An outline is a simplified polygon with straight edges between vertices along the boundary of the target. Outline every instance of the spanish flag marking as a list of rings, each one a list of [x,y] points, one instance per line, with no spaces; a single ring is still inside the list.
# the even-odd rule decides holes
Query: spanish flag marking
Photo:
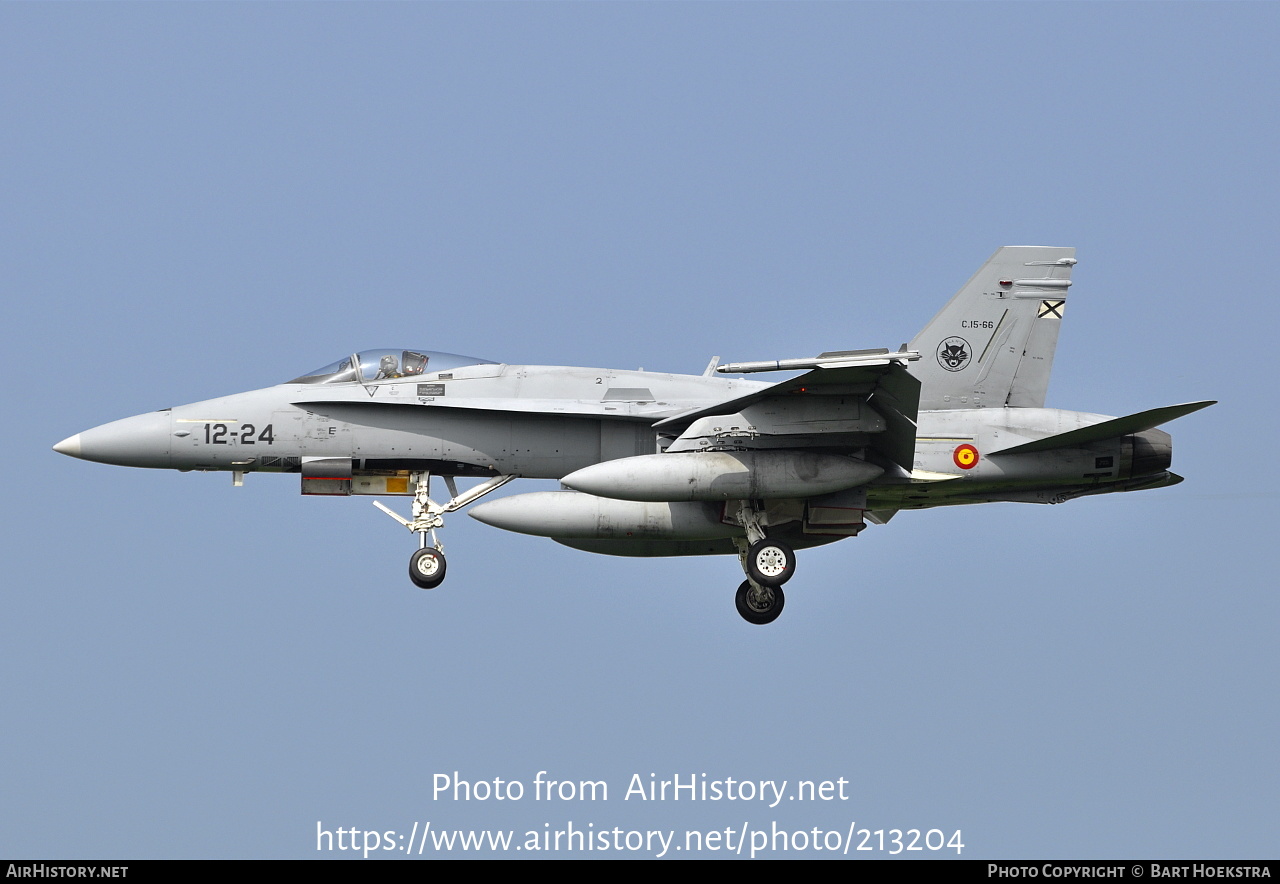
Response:
[[[953,453],[953,460],[957,467],[965,470],[972,469],[979,462],[979,454],[976,448],[970,444],[962,444],[955,449]]]

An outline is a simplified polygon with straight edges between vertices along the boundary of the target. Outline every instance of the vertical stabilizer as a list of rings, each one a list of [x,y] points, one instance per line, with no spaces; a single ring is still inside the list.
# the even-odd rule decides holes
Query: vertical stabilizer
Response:
[[[1043,407],[1075,258],[1075,248],[1036,246],[1009,246],[999,249],[910,343],[910,349],[919,351],[922,357],[909,368],[921,382],[920,410],[961,409],[984,407]]]

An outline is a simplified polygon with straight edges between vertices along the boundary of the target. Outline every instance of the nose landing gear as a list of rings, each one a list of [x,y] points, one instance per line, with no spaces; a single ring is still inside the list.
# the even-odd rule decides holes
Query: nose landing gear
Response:
[[[444,581],[446,565],[442,544],[437,537],[435,529],[443,527],[443,515],[456,511],[502,486],[517,477],[513,475],[496,476],[460,494],[452,476],[442,476],[452,498],[444,504],[437,503],[429,497],[431,473],[427,472],[415,472],[410,475],[415,491],[412,507],[412,520],[405,519],[378,501],[373,501],[374,505],[411,531],[419,535],[420,548],[412,555],[409,565],[409,576],[413,583],[423,589],[433,589]],[[427,545],[427,533],[431,534],[431,546]]]

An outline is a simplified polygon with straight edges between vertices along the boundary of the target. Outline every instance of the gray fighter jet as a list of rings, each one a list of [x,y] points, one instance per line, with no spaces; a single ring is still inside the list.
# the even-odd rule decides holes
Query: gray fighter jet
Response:
[[[428,590],[443,582],[446,564],[437,532],[445,517],[517,478],[559,479],[563,490],[518,494],[480,504],[469,512],[479,521],[511,531],[543,536],[579,550],[622,556],[737,555],[746,577],[735,594],[738,612],[751,623],[769,623],[780,614],[798,550],[858,535],[868,523],[885,524],[900,510],[995,501],[1059,503],[1079,496],[1172,486],[1171,437],[1156,426],[1214,403],[1205,401],[1162,407],[1119,418],[1043,407],[1075,258],[1072,248],[1018,246],[999,249],[913,340],[897,349],[828,351],[812,358],[708,366],[701,376],[572,367],[519,365],[426,350],[372,350],[355,353],[280,385],[119,420],[64,439],[53,450],[82,459],[126,466],[231,472],[236,486],[249,471],[298,473],[303,495],[412,497],[411,518],[373,502],[420,538],[408,570],[413,583]],[[775,384],[726,376],[765,372],[801,372]],[[442,479],[450,498],[441,504],[431,497],[431,477]],[[460,492],[457,477],[483,480]]]

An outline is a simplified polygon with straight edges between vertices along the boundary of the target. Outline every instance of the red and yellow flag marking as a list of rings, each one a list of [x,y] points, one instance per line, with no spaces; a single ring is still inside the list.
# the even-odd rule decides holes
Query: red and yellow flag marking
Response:
[[[971,444],[962,444],[955,449],[953,453],[953,460],[957,467],[966,470],[971,469],[976,466],[979,460],[979,454],[977,449]]]

